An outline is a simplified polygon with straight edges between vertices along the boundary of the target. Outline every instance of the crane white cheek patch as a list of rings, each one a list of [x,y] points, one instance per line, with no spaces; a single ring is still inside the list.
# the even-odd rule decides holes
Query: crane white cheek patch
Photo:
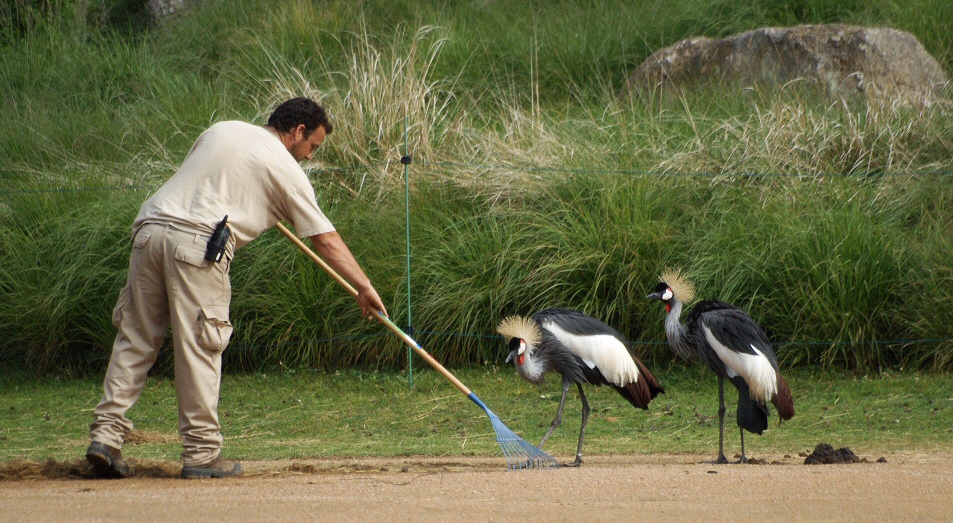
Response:
[[[522,360],[517,367],[517,371],[524,376],[530,381],[535,383],[541,381],[543,374],[543,370],[542,366],[538,364],[537,360],[532,357],[532,352],[530,349],[519,356]]]
[[[738,352],[721,343],[712,333],[708,327],[704,326],[706,340],[716,353],[720,360],[724,363],[729,375],[734,374],[742,377],[748,384],[752,397],[767,404],[777,392],[777,379],[775,371],[768,360],[758,348],[751,345],[756,354],[747,354]]]
[[[574,354],[580,358],[591,368],[597,368],[609,382],[621,387],[629,383],[637,382],[639,376],[638,369],[623,343],[611,335],[578,335],[567,332],[552,322],[542,325]]]

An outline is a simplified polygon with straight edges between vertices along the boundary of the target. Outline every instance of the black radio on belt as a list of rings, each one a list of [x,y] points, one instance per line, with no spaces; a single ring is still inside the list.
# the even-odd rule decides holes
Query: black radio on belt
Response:
[[[221,260],[225,252],[227,244],[231,234],[227,222],[228,216],[226,215],[221,222],[218,223],[208,242],[207,251],[205,257],[206,260],[217,262]]]

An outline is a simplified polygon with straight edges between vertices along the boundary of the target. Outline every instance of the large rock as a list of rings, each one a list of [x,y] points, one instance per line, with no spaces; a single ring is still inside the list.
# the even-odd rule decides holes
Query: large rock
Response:
[[[185,0],[147,0],[147,8],[153,19],[158,20],[164,17],[178,13],[186,10],[189,3],[193,3],[198,0],[193,0],[189,1]]]
[[[642,93],[717,83],[746,87],[758,84],[787,84],[793,82],[803,82],[836,97],[851,98],[862,96],[870,100],[929,103],[949,82],[945,73],[936,60],[926,52],[917,39],[908,33],[888,28],[870,28],[841,25],[804,25],[787,28],[763,28],[716,40],[702,37],[686,39],[658,51],[644,61],[630,78],[623,93]]]

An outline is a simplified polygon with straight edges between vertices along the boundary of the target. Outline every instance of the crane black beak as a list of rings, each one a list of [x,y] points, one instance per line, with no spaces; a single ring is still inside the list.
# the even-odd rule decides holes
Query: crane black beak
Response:
[[[509,353],[505,361],[507,364],[514,360],[517,357],[519,349],[515,349]]]
[[[647,299],[662,300],[662,294],[659,292],[655,292],[650,294],[647,296]]]

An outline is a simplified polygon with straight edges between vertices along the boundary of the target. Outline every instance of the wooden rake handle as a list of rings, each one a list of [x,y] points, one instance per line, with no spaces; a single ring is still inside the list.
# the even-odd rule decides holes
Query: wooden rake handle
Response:
[[[397,326],[382,312],[378,310],[377,320],[381,322],[399,337],[430,365],[439,372],[466,396],[471,396],[471,391],[451,373],[430,355],[414,340]],[[307,255],[342,286],[354,297],[358,296],[358,291],[335,271],[322,259],[280,222],[275,226]]]

